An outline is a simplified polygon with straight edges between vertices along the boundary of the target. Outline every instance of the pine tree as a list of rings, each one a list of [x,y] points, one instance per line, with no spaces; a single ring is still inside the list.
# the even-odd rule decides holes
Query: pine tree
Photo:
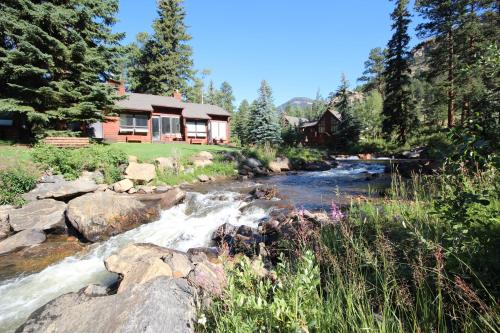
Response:
[[[0,2],[0,82],[0,112],[5,112],[15,115],[25,121],[29,134],[45,128],[54,128],[57,121],[79,121],[85,124],[103,120],[104,112],[113,110],[116,95],[112,88],[105,83],[113,74],[119,72],[122,48],[117,45],[123,34],[114,34],[111,30],[118,8],[118,0],[89,0],[81,3],[75,2],[56,2],[25,0],[9,0]]]
[[[133,83],[132,90],[136,92],[171,96],[176,90],[186,94],[189,88],[189,84],[194,78],[192,55],[192,48],[186,43],[192,39],[188,32],[184,21],[186,14],[184,10],[182,0],[160,0],[158,3],[158,18],[154,21],[153,26],[154,34],[142,45],[140,55],[132,60],[130,71],[131,81]]]
[[[384,71],[385,55],[383,50],[379,46],[370,51],[368,60],[364,63],[365,69],[362,76],[357,81],[366,82],[365,92],[375,88],[383,97],[384,91],[384,80],[383,75]]]
[[[219,103],[218,105],[225,110],[231,113],[233,113],[234,109],[234,107],[233,103],[235,99],[231,85],[227,82],[225,81],[221,84],[219,92]]]
[[[208,86],[207,89],[205,101],[204,100],[205,104],[218,105],[220,105],[220,92],[216,89],[213,81],[210,81]]]
[[[281,141],[281,131],[272,96],[272,91],[268,83],[264,79],[258,91],[258,98],[252,105],[250,114],[249,140],[252,143],[260,145],[265,144],[279,144]]]
[[[311,110],[311,114],[309,118],[310,122],[316,119],[319,119],[326,109],[326,103],[319,90],[318,88],[315,99],[313,102]]]
[[[248,134],[249,115],[250,109],[250,105],[245,98],[240,104],[237,111],[234,116],[234,122],[233,120],[234,128],[234,132],[242,144],[247,144]]]
[[[388,44],[387,56],[385,73],[386,83],[386,90],[383,111],[383,121],[382,128],[384,133],[389,136],[395,132],[397,132],[398,141],[405,143],[408,135],[414,128],[417,118],[413,108],[413,102],[411,90],[410,67],[410,54],[408,45],[410,40],[407,30],[410,23],[410,15],[407,8],[408,4],[408,0],[396,0],[395,9],[391,15],[393,21],[392,28],[395,32]]]
[[[354,117],[352,105],[349,96],[349,83],[344,73],[341,77],[341,84],[336,92],[332,94],[330,99],[329,108],[335,108],[339,113],[341,119],[337,131],[333,133],[332,141],[331,143],[334,147],[344,149],[350,146],[358,143],[360,137],[361,125],[359,121]]]

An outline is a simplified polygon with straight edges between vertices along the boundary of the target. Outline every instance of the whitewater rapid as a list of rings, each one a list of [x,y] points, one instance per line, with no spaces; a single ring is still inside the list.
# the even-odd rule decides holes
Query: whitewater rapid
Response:
[[[190,248],[209,245],[212,233],[221,225],[225,223],[254,226],[260,220],[266,216],[266,211],[255,207],[242,213],[239,209],[245,204],[238,193],[222,191],[207,194],[189,193],[184,203],[162,212],[161,218],[157,221],[116,236],[102,243],[92,245],[91,249],[84,254],[69,257],[37,273],[0,282],[0,332],[13,332],[35,310],[55,298],[69,292],[75,292],[90,284],[111,285],[116,279],[116,275],[106,271],[103,263],[104,259],[117,252],[128,244],[135,243],[150,243],[179,250],[186,251]]]

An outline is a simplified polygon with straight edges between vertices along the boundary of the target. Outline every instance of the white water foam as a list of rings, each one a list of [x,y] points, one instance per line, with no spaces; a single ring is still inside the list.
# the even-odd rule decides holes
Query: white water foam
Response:
[[[97,284],[108,285],[117,279],[115,275],[106,271],[103,263],[104,259],[117,252],[125,246],[132,243],[149,243],[185,251],[193,247],[207,246],[210,241],[211,234],[221,225],[227,222],[236,225],[255,225],[258,221],[266,216],[266,211],[257,208],[241,213],[239,209],[244,203],[238,199],[238,194],[231,192],[218,192],[206,194],[189,193],[186,202],[162,213],[160,220],[116,236],[103,243],[93,245],[91,250],[83,255],[69,257],[60,262],[48,267],[41,272],[8,280],[0,283],[0,332],[12,332],[35,310],[56,297],[69,292],[74,292],[90,284]]]

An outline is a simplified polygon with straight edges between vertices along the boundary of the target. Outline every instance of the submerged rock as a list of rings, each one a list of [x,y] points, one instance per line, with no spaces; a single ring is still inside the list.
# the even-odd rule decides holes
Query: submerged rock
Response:
[[[0,255],[15,251],[23,248],[35,245],[42,243],[46,240],[46,234],[41,230],[31,229],[29,230],[24,230],[0,242]]]
[[[158,209],[165,210],[170,208],[176,205],[184,200],[186,196],[186,192],[176,187],[177,188],[171,188],[165,191],[155,193],[147,194],[138,194],[133,196],[133,198],[145,204],[149,207],[157,207]]]
[[[78,293],[70,293],[59,297],[32,313],[29,319],[15,332],[22,333],[66,332],[77,333],[128,333],[145,332],[149,333],[164,332],[180,333],[185,332],[194,332],[194,322],[196,314],[195,298],[196,290],[184,279],[170,279],[166,277],[159,277],[144,284],[136,286],[124,292],[109,296],[88,296],[82,291]]]
[[[67,210],[67,216],[72,226],[88,240],[92,242],[100,241],[109,237],[132,229],[141,224],[151,222],[159,218],[160,212],[157,206],[148,206],[133,198],[127,195],[119,195],[108,192],[97,192],[90,194],[84,195],[69,202]]]
[[[65,218],[66,204],[63,202],[50,199],[43,200],[39,200],[31,202],[21,208],[9,211],[9,221],[10,225],[14,231],[20,231],[30,229],[48,230],[53,229],[64,231],[66,230]]]

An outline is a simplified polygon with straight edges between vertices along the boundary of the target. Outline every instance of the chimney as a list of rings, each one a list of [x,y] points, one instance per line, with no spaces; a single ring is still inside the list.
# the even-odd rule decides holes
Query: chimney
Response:
[[[182,94],[178,91],[180,90],[175,90],[175,92],[173,94],[173,98],[180,102],[182,101]]]
[[[108,85],[109,85],[115,89],[118,96],[122,96],[126,94],[125,81],[121,79],[120,80],[116,80],[110,79],[107,81]]]

